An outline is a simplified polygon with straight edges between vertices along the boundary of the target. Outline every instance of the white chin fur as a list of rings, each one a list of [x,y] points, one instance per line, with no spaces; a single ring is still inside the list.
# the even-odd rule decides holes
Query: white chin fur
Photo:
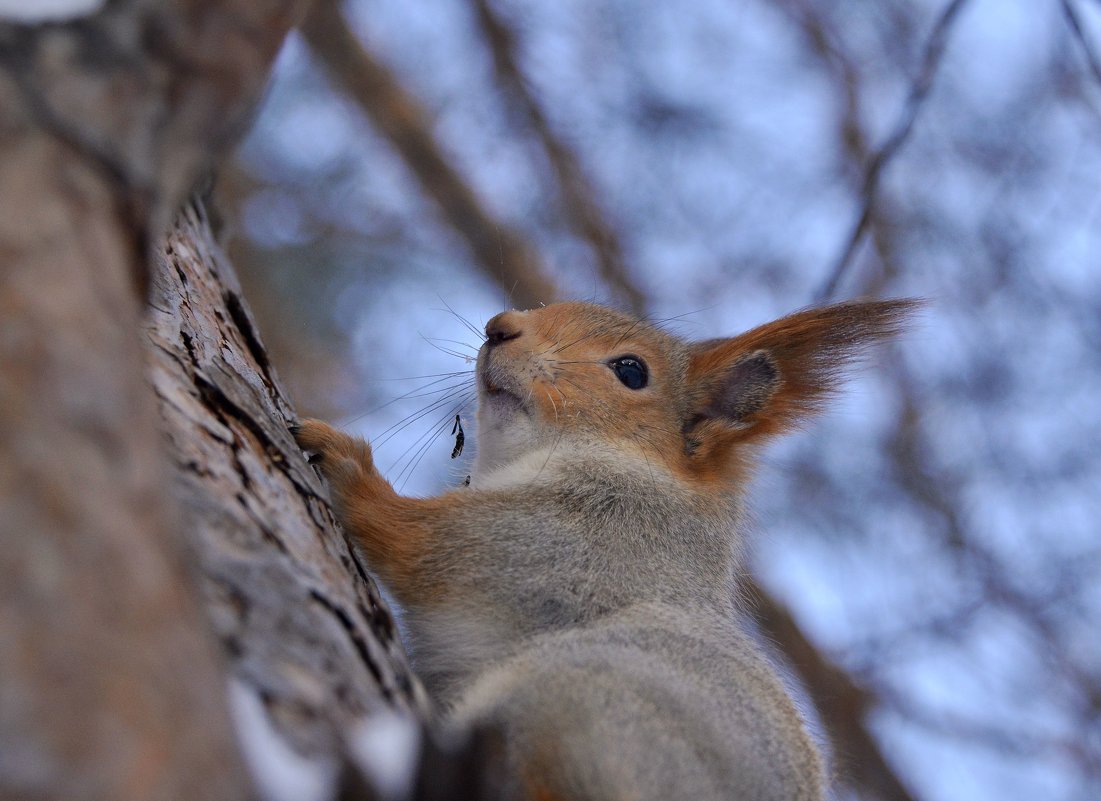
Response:
[[[556,476],[560,460],[556,458],[568,450],[568,446],[561,443],[557,445],[548,445],[529,449],[515,458],[489,467],[484,470],[478,470],[472,475],[470,487],[475,489],[492,490],[511,488],[531,484],[539,480],[552,481]]]
[[[540,438],[535,422],[530,415],[508,396],[487,396],[483,394],[479,399],[479,406],[477,414],[477,451],[472,478],[472,484],[485,475],[503,468],[538,448]]]

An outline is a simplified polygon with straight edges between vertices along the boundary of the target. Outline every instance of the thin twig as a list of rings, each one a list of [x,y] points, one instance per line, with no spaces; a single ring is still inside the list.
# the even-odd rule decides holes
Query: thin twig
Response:
[[[349,27],[335,0],[319,0],[300,29],[315,55],[330,74],[360,107],[401,156],[425,193],[437,203],[449,225],[465,240],[479,268],[489,277],[503,286],[513,287],[512,302],[520,308],[532,308],[554,299],[557,292],[534,248],[520,233],[493,216],[446,156],[430,127],[427,114],[419,102],[406,91],[394,74],[368,51]]]
[[[861,75],[851,56],[838,46],[836,34],[824,18],[823,12],[807,0],[780,0],[778,7],[790,15],[810,44],[811,51],[833,75],[834,83],[844,110],[840,122],[839,141],[847,157],[861,164],[868,163],[870,146],[862,124],[863,114],[861,106]]]
[[[1093,43],[1086,34],[1084,27],[1072,0],[1062,0],[1061,4],[1069,26],[1082,49],[1088,65],[1096,81],[1101,85],[1101,59]]]
[[[1101,777],[1101,764],[1095,752],[1090,750],[1087,737],[1063,737],[1056,734],[1037,733],[1036,727],[1024,726],[1014,732],[1003,725],[987,723],[952,711],[931,709],[913,704],[909,693],[902,693],[881,686],[875,690],[883,708],[928,731],[942,737],[948,737],[993,750],[1012,758],[1034,760],[1039,757],[1055,757],[1069,761],[1078,767],[1084,776],[1092,778]]]
[[[901,148],[910,134],[922,106],[929,93],[943,54],[952,25],[967,0],[951,0],[936,22],[926,43],[920,71],[912,86],[902,112],[891,134],[873,156],[865,174],[861,195],[863,200],[860,213],[838,258],[816,295],[816,301],[821,302],[829,299],[833,296],[840,281],[850,264],[870,221],[883,170]]]
[[[597,194],[573,150],[554,132],[551,124],[533,93],[519,66],[517,38],[515,32],[497,14],[488,0],[472,0],[476,15],[492,54],[497,79],[503,90],[514,98],[513,107],[522,111],[540,142],[555,173],[565,213],[576,232],[588,241],[596,257],[598,270],[605,283],[625,302],[634,314],[641,316],[645,313],[646,298],[631,279],[623,258],[623,248],[618,235],[595,199]]]

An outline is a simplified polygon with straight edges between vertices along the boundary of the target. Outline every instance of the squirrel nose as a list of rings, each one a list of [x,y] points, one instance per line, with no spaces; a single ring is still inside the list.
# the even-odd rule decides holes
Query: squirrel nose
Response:
[[[490,319],[485,328],[488,347],[495,347],[507,341],[520,337],[522,333],[516,313],[512,312],[503,312]]]

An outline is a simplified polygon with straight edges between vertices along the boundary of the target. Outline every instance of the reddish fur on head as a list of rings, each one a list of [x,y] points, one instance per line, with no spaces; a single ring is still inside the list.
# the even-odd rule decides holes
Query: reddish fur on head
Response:
[[[839,387],[845,371],[867,347],[896,335],[917,304],[909,299],[844,303],[805,310],[731,338],[688,343],[653,326],[606,308],[584,303],[562,303],[526,312],[505,312],[486,326],[492,342],[483,350],[479,370],[486,393],[505,389],[521,399],[533,448],[562,433],[613,442],[667,468],[684,479],[719,486],[735,485],[743,476],[749,444],[788,430],[820,410]],[[609,361],[627,354],[639,357],[650,367],[650,383],[640,391],[621,386],[609,366]]]

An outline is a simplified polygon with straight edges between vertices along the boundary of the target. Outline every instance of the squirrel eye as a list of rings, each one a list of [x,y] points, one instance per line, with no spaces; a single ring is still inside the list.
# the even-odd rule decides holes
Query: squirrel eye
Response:
[[[608,364],[621,382],[630,389],[635,390],[645,387],[648,382],[648,370],[646,364],[636,356],[628,355],[611,360]]]

